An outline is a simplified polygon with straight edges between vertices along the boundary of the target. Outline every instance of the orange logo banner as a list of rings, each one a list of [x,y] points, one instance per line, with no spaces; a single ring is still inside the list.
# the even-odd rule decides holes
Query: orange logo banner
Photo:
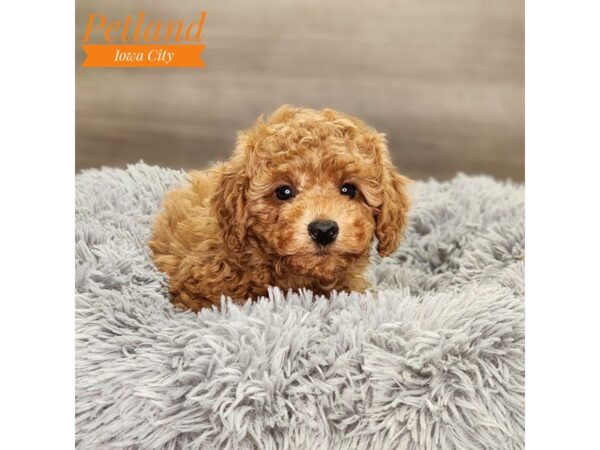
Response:
[[[205,45],[124,45],[120,44],[116,45],[102,44],[100,45],[81,45],[87,56],[83,63],[83,67],[194,67],[204,67],[204,63],[201,58],[201,54],[205,47]]]

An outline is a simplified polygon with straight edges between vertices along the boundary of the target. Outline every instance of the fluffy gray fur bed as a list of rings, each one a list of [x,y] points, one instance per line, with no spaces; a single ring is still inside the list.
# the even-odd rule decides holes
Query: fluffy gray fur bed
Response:
[[[343,293],[317,299],[309,292],[283,293],[273,288],[268,298],[242,306],[225,303],[223,311],[205,310],[198,315],[173,309],[168,300],[166,280],[153,265],[147,245],[152,219],[165,192],[181,182],[184,173],[140,164],[124,169],[87,170],[76,179],[76,444],[81,449],[127,448],[392,449],[508,449],[524,447],[524,306],[523,302],[524,202],[522,186],[480,177],[458,176],[450,182],[417,182],[413,187],[414,209],[404,243],[392,258],[381,259],[374,255],[371,268],[374,290],[364,295]]]

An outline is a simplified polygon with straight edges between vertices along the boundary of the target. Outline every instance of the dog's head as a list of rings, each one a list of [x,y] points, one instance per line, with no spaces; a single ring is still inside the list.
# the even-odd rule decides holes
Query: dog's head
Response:
[[[275,257],[273,264],[285,266],[296,273],[328,280],[368,253],[374,236],[378,239],[377,253],[385,257],[397,248],[406,224],[409,200],[405,191],[408,179],[398,174],[391,162],[384,137],[358,119],[327,109],[320,111],[282,106],[265,122],[260,118],[252,128],[240,133],[234,155],[223,168],[222,184],[211,201],[224,235],[224,240],[231,252],[240,252],[250,239]]]

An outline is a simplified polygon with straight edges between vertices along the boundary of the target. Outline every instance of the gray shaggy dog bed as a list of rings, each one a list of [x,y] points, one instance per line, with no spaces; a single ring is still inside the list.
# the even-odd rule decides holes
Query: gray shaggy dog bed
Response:
[[[82,449],[140,448],[273,449],[511,449],[524,447],[524,307],[523,300],[524,238],[524,198],[522,185],[460,175],[448,182],[418,182],[413,185],[414,208],[404,243],[392,257],[383,259],[374,255],[370,274],[375,288],[366,294],[339,293],[323,299],[306,291],[285,293],[273,288],[268,297],[242,306],[224,302],[222,311],[205,310],[198,314],[175,310],[168,301],[167,279],[153,266],[147,245],[153,217],[165,192],[181,183],[184,173],[140,164],[125,169],[88,170],[76,178],[76,446]]]

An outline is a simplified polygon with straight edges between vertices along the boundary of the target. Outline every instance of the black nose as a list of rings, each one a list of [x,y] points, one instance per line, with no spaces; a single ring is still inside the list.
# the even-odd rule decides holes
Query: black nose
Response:
[[[328,245],[334,241],[337,238],[339,230],[338,224],[335,221],[327,220],[324,221],[318,220],[310,223],[308,227],[308,231],[310,236],[311,236],[312,240],[324,246]]]

